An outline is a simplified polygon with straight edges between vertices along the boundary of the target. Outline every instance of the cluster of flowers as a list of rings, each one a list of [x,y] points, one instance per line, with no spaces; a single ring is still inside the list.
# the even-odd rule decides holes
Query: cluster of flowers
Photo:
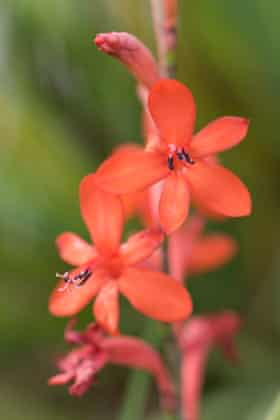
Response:
[[[61,373],[50,379],[50,384],[62,384],[73,381],[70,391],[73,395],[82,395],[94,380],[96,373],[108,363],[116,363],[144,369],[152,373],[157,381],[164,405],[171,407],[175,400],[173,384],[160,355],[148,344],[139,339],[119,335],[119,294],[124,295],[134,308],[151,318],[172,324],[173,332],[182,355],[182,368],[181,404],[183,418],[198,419],[198,403],[202,385],[205,360],[212,345],[220,346],[230,360],[237,358],[233,340],[240,327],[239,315],[229,311],[220,314],[190,317],[193,309],[191,297],[184,285],[187,276],[215,269],[230,260],[237,251],[236,241],[224,234],[203,232],[207,217],[221,218],[247,216],[251,211],[251,200],[249,192],[240,179],[219,163],[217,153],[233,147],[245,138],[249,121],[239,117],[221,117],[193,135],[196,113],[195,101],[189,89],[177,80],[161,78],[157,65],[149,50],[135,37],[126,33],[109,33],[96,36],[95,43],[100,50],[119,59],[135,77],[138,83],[138,94],[143,106],[144,147],[134,144],[123,144],[92,174],[85,177],[80,184],[80,202],[81,214],[94,245],[89,244],[74,233],[66,232],[57,237],[58,252],[63,260],[77,268],[58,276],[60,280],[50,298],[49,309],[54,316],[73,317],[95,298],[93,309],[96,324],[90,326],[82,333],[74,331],[71,324],[66,331],[66,340],[79,347],[58,362]],[[131,215],[139,215],[145,230],[132,235],[125,243],[121,243],[123,224]],[[163,272],[163,241],[168,236],[167,257],[169,274]],[[193,215],[188,217],[190,204],[194,205]]]

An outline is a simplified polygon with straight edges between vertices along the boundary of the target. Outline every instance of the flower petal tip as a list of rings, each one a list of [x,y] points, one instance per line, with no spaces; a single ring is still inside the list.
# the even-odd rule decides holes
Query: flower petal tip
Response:
[[[68,300],[68,295],[72,293],[70,290],[60,291],[58,286],[50,296],[48,304],[48,309],[51,315],[61,318],[72,316],[76,315],[79,311],[79,307],[78,309],[73,301],[66,304],[66,300]]]
[[[66,314],[61,306],[57,304],[56,299],[53,298],[53,295],[49,298],[48,309],[51,315],[58,317],[65,317],[69,315],[67,314]]]
[[[251,120],[245,117],[236,117],[236,120],[237,118],[240,122],[240,125],[243,125],[243,131],[244,129],[243,135],[243,139],[246,136],[251,122],[249,121]]]
[[[118,43],[118,38],[112,33],[101,33],[96,35],[93,41],[93,42],[97,47],[99,50],[108,54],[113,54],[116,47],[117,41]]]
[[[251,195],[249,191],[247,189],[247,197],[244,197],[243,200],[243,204],[240,206],[239,211],[238,213],[238,210],[235,216],[233,213],[233,217],[247,217],[251,215],[253,211],[253,207]]]
[[[100,46],[103,42],[103,36],[100,34],[98,34],[94,37],[93,42],[97,47],[101,47]]]
[[[191,139],[195,121],[196,109],[195,102],[192,93],[184,84],[172,79],[162,79],[153,85],[148,100],[148,107],[154,122],[159,132],[159,134],[163,142],[180,146],[187,144]]]

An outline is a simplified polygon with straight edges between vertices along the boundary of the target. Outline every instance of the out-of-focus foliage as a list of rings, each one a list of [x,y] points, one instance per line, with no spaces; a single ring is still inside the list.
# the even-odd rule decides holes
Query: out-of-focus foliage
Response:
[[[1,193],[0,222],[1,289],[0,300],[1,368],[0,384],[1,390],[0,409],[1,419],[34,419],[115,418],[124,394],[125,374],[123,369],[107,369],[91,394],[79,401],[67,396],[65,389],[47,389],[46,378],[53,373],[52,360],[57,352],[62,351],[62,333],[65,321],[50,318],[47,311],[47,297],[55,282],[54,272],[64,270],[64,264],[58,259],[54,246],[55,236],[65,229],[87,235],[79,215],[78,185],[82,176],[94,170],[102,159],[120,142],[141,141],[140,108],[135,95],[134,82],[120,64],[98,52],[91,43],[94,33],[114,30],[133,32],[154,49],[154,44],[148,0],[88,0],[84,1],[0,0],[0,137],[0,189]],[[197,313],[225,308],[240,309],[247,321],[240,342],[242,366],[229,369],[218,355],[211,358],[206,383],[203,420],[219,419],[276,420],[271,410],[279,390],[280,378],[280,282],[280,253],[278,216],[280,205],[279,180],[279,84],[280,80],[279,25],[280,3],[275,0],[236,1],[200,0],[193,2],[181,0],[180,5],[178,63],[178,77],[193,89],[198,105],[198,128],[219,115],[241,115],[251,118],[250,134],[244,144],[222,157],[225,164],[234,169],[248,184],[254,196],[254,215],[249,219],[228,221],[220,228],[233,234],[240,242],[240,254],[236,260],[220,271],[189,281]],[[145,320],[122,302],[122,329],[131,334],[142,334]]]

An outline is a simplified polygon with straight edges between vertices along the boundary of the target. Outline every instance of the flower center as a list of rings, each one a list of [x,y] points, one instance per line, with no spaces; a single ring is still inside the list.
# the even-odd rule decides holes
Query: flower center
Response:
[[[108,271],[113,278],[117,278],[119,277],[121,273],[123,268],[123,264],[119,255],[117,255],[113,257],[106,261],[106,267]]]
[[[195,163],[190,156],[184,149],[185,148],[178,148],[174,145],[169,145],[169,149],[167,163],[168,167],[170,170],[174,170],[176,166],[179,167],[183,165],[185,167],[188,165],[192,165]]]

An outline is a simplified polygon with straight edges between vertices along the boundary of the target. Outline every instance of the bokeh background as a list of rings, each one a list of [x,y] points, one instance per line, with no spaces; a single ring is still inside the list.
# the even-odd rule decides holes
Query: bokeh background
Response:
[[[65,320],[52,319],[47,310],[48,296],[55,283],[55,272],[66,268],[57,256],[54,244],[55,236],[67,229],[88,237],[79,215],[78,186],[81,177],[95,169],[117,144],[132,140],[141,143],[140,106],[136,98],[134,80],[119,63],[97,51],[91,40],[97,32],[126,31],[134,33],[155,51],[155,47],[148,0],[48,0],[0,0],[0,225],[1,288],[0,299],[0,418],[9,420],[104,419],[133,420],[155,415],[157,408],[157,395],[154,387],[144,374],[132,374],[124,368],[106,368],[95,387],[81,400],[69,397],[65,388],[47,388],[47,378],[56,371],[53,365],[54,357],[65,349],[62,336]],[[217,116],[232,115],[247,116],[252,121],[248,138],[237,148],[222,157],[223,162],[241,176],[253,193],[254,211],[252,218],[228,221],[218,228],[233,235],[240,242],[240,253],[225,269],[189,280],[197,314],[231,307],[242,312],[246,322],[239,340],[241,363],[237,368],[228,367],[218,353],[211,356],[207,372],[203,405],[203,420],[245,419],[250,420],[269,419],[269,413],[280,389],[280,252],[279,111],[280,60],[279,47],[279,26],[280,4],[277,0],[206,0],[180,1],[178,64],[178,78],[190,86],[198,103],[198,128]],[[175,358],[165,328],[145,319],[122,302],[122,331],[147,337],[158,347],[167,347]],[[82,316],[81,324],[91,318],[89,312]]]

